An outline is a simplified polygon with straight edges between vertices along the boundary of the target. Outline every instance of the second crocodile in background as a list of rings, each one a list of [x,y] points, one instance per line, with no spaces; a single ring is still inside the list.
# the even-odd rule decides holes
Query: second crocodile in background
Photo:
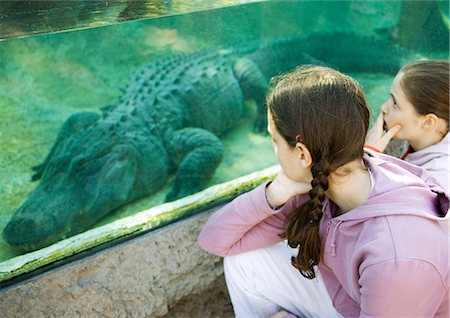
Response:
[[[85,230],[115,209],[145,196],[151,195],[163,187],[171,174],[176,174],[172,189],[167,195],[167,200],[174,200],[201,190],[211,177],[222,159],[223,149],[219,136],[233,127],[243,114],[243,106],[246,99],[253,99],[258,106],[258,116],[255,120],[255,130],[263,131],[266,127],[264,100],[269,81],[272,76],[292,69],[299,64],[319,64],[329,65],[345,72],[380,72],[394,74],[401,66],[404,52],[391,43],[347,34],[315,34],[310,36],[268,40],[262,43],[224,50],[208,50],[167,57],[143,67],[135,73],[118,102],[103,109],[102,113],[86,112],[74,114],[64,123],[54,144],[43,163],[35,168],[36,172],[32,180],[40,180],[34,190],[15,213],[3,231],[3,236],[8,244],[26,250],[34,250]]]

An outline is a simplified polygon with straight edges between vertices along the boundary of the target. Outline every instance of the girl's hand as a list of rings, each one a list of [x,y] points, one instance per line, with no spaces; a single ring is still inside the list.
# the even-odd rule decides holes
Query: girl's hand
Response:
[[[278,174],[276,178],[272,181],[266,189],[266,198],[269,205],[273,208],[279,207],[286,203],[290,198],[296,195],[308,193],[312,188],[310,183],[306,183],[295,181],[291,179],[281,170]]]
[[[389,143],[392,138],[396,135],[401,128],[400,124],[395,125],[385,133],[383,127],[384,122],[382,113],[381,111],[372,127],[368,132],[366,137],[365,144],[379,150],[381,152],[383,152]]]

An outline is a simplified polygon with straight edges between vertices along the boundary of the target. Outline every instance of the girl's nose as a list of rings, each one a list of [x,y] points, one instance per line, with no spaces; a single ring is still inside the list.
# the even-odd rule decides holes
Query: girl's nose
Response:
[[[387,114],[389,106],[388,105],[389,101],[386,101],[381,107],[381,111],[383,114]]]

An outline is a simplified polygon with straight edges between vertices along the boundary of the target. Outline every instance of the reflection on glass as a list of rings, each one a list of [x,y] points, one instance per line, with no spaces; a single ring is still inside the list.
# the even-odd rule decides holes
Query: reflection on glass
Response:
[[[206,0],[116,0],[88,0],[40,1],[2,0],[0,7],[0,39],[23,37],[32,35],[50,33],[76,29],[108,25],[125,21],[129,21],[146,18],[152,18],[218,8],[246,3],[257,2],[257,0],[218,0],[214,1]]]
[[[406,40],[424,27],[448,29],[443,18],[431,24],[412,14],[409,21],[404,3],[388,1],[292,2],[261,3],[63,33],[0,42],[0,99],[2,114],[0,124],[1,150],[0,221],[3,237],[0,242],[1,260],[48,245],[64,238],[155,205],[189,195],[214,184],[230,180],[276,163],[265,129],[264,98],[271,77],[305,63],[319,63],[333,66],[356,77],[362,84],[375,114],[387,95],[392,78],[403,63],[420,58],[448,58],[448,51],[435,47],[414,46]],[[439,2],[430,7],[425,1],[422,8],[442,16]],[[402,23],[408,24],[409,34],[402,28]],[[439,39],[448,43],[448,36]]]

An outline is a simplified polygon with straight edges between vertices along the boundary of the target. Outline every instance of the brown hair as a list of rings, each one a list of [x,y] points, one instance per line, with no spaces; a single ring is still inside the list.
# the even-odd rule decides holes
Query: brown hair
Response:
[[[311,169],[313,179],[311,183],[312,187],[309,193],[310,200],[294,210],[287,218],[285,231],[280,236],[287,239],[290,246],[295,247],[299,246],[299,252],[296,258],[292,257],[292,263],[300,272],[304,276],[311,279],[315,277],[313,266],[318,264],[321,256],[321,244],[319,236],[319,225],[322,215],[322,203],[325,198],[325,192],[328,188],[328,175],[339,167],[363,156],[363,147],[369,123],[370,116],[365,97],[361,89],[355,80],[335,70],[326,67],[305,65],[275,79],[276,85],[266,98],[268,109],[271,113],[276,129],[292,148],[296,145],[296,135],[300,136],[303,144],[307,147],[311,154],[313,163]]]
[[[449,120],[449,61],[445,60],[425,60],[411,63],[404,66],[399,72],[403,74],[400,84],[408,100],[420,115],[424,115],[433,113],[440,118],[444,119],[448,124]]]

